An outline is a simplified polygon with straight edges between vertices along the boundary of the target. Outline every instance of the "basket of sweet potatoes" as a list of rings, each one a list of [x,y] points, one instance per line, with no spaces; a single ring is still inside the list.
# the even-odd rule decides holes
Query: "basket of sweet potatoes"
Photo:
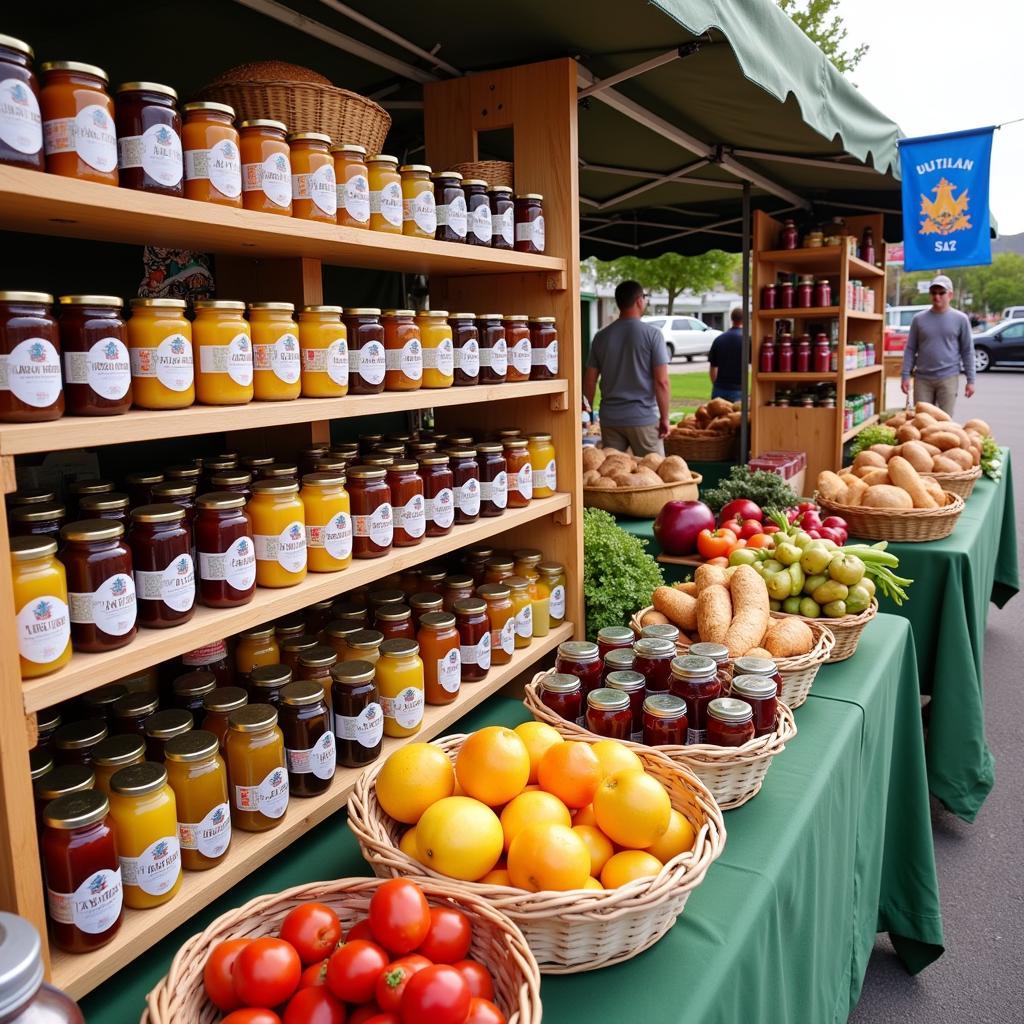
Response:
[[[615,515],[639,518],[651,518],[657,515],[668,500],[697,500],[702,476],[691,472],[683,458],[652,453],[639,458],[612,448],[585,447],[583,453],[584,505],[604,510]]]

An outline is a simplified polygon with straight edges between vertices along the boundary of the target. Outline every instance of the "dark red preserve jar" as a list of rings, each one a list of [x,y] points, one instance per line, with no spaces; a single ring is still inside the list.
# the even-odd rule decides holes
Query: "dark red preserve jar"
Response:
[[[753,739],[755,732],[752,708],[744,701],[727,697],[714,699],[707,705],[707,743],[718,746],[739,747]]]
[[[566,721],[578,722],[582,713],[582,702],[581,681],[576,675],[556,672],[543,677],[540,682],[540,697],[543,704]]]
[[[717,667],[713,659],[690,655],[676,657],[671,663],[671,693],[686,700],[688,723],[688,744],[709,743],[707,735],[707,708],[710,702],[721,695],[722,690],[717,674]]]
[[[135,579],[139,624],[152,628],[164,628],[178,625],[191,619],[194,613],[196,593],[194,565],[191,554],[191,534],[185,522],[186,510],[177,504],[153,504],[139,507],[132,512],[131,530],[129,535]]]
[[[688,725],[685,701],[681,698],[668,694],[653,694],[645,699],[643,706],[643,744],[651,746],[686,745]]]
[[[776,727],[777,699],[777,685],[772,677],[743,675],[734,677],[730,695],[749,704],[753,711],[755,736],[763,736],[774,732]]]
[[[224,491],[215,491],[200,496],[196,501],[195,544],[197,553],[199,597],[206,606],[220,608],[241,606],[251,601],[255,591],[256,563],[251,520],[245,511],[246,498],[243,494]]]
[[[642,674],[646,680],[646,690],[648,694],[664,692],[668,692],[672,661],[676,654],[675,644],[669,641],[655,638],[643,638],[636,641],[633,646],[634,657],[633,670]]]

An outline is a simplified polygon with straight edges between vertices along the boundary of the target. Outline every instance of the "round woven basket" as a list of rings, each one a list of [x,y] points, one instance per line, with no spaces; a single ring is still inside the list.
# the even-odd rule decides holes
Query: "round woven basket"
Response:
[[[637,750],[647,772],[664,785],[674,807],[688,819],[696,834],[694,848],[669,860],[655,877],[639,879],[617,889],[531,892],[492,884],[444,881],[481,897],[520,927],[543,973],[562,974],[589,971],[627,960],[657,942],[671,927],[684,908],[691,892],[702,882],[711,863],[721,854],[727,837],[721,812],[710,792],[693,773],[648,747]],[[424,875],[443,878],[399,850],[398,843],[403,827],[383,812],[375,796],[375,781],[384,764],[383,758],[360,775],[348,804],[348,822],[374,872],[383,877]],[[435,741],[453,762],[466,736],[454,735]],[[580,737],[590,743],[596,738]]]
[[[858,615],[848,615],[840,618],[812,619],[797,615],[810,626],[820,625],[833,635],[835,642],[826,663],[836,663],[850,658],[855,652],[861,635],[866,627],[878,612],[878,601],[873,599],[868,609]]]
[[[983,473],[979,465],[970,469],[956,473],[933,473],[925,472],[920,475],[931,477],[936,480],[945,491],[958,495],[965,500],[970,497],[976,483]]]
[[[672,500],[698,500],[699,486],[703,478],[701,474],[691,474],[691,480],[645,487],[583,488],[583,503],[585,507],[599,508],[615,515],[636,518],[655,518],[666,502]]]
[[[666,455],[678,455],[688,462],[693,461],[728,461],[736,457],[739,434],[735,433],[726,434],[708,431],[700,431],[684,435],[674,435],[670,433],[664,442]]]
[[[836,659],[833,655],[836,639],[827,624],[830,620],[804,618],[814,636],[814,645],[809,653],[793,657],[776,659],[776,665],[783,678],[783,688],[779,698],[792,710],[799,708],[806,700],[818,671],[822,665]],[[630,620],[631,627],[638,636],[642,628],[641,619],[646,612],[654,610],[651,605],[635,613]],[[676,642],[677,652],[685,655],[694,641],[681,632],[680,639]],[[780,612],[771,612],[773,618],[789,617]]]
[[[464,179],[480,179],[485,181],[491,186],[502,185],[514,188],[514,164],[506,161],[488,160],[461,163],[454,165],[451,169],[461,174]]]
[[[797,730],[792,710],[783,702],[779,702],[775,732],[758,737],[739,747],[723,747],[707,744],[658,746],[654,748],[626,741],[624,745],[638,751],[652,749],[692,771],[710,791],[723,811],[738,807],[752,799],[759,791],[774,757],[784,751],[786,743],[796,736]],[[524,703],[535,719],[552,726],[566,739],[587,739],[593,742],[600,738],[576,723],[566,720],[542,703],[539,682],[549,673],[538,673],[525,688]]]
[[[846,520],[850,535],[869,540],[882,540],[902,542],[928,542],[949,536],[965,506],[964,501],[959,495],[946,491],[947,504],[938,509],[879,509],[839,504],[824,498],[816,491],[814,498],[825,514],[839,516]]]
[[[223,1016],[206,998],[203,983],[203,968],[211,948],[221,940],[277,935],[282,919],[290,910],[311,900],[324,903],[336,910],[345,931],[367,916],[370,899],[383,882],[379,878],[350,878],[306,884],[275,894],[260,896],[216,919],[202,932],[189,939],[177,953],[167,974],[149,994],[140,1024],[212,1024]],[[512,1024],[539,1024],[542,1018],[539,967],[521,931],[503,914],[479,896],[445,880],[415,878],[431,905],[452,905],[465,913],[472,923],[473,935],[470,955],[488,967],[494,981],[495,1000]]]

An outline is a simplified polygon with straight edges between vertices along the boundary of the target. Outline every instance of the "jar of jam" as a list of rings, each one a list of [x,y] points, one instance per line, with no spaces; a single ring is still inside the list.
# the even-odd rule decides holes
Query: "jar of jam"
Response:
[[[348,472],[348,487],[352,511],[353,557],[359,559],[380,557],[390,550],[394,537],[394,516],[391,501],[391,493],[385,478],[385,469],[368,466],[354,466]]]
[[[80,513],[80,500],[87,496],[97,496],[114,492],[114,485],[111,481],[88,478],[74,480],[67,488],[69,501],[76,513]],[[83,518],[82,516],[76,514],[76,518]]]
[[[508,351],[505,328],[500,314],[491,313],[478,316],[476,322],[479,335],[479,355],[480,367],[479,384],[500,384],[506,382],[508,371]]]
[[[454,382],[454,371],[455,359],[452,327],[448,323],[448,312],[444,310],[429,310],[416,313],[415,320],[422,346],[422,387],[434,389],[451,387]]]
[[[413,310],[400,310],[392,309],[383,311],[382,320],[384,335],[385,363],[386,368],[384,386],[386,391],[404,391],[417,390],[422,386],[423,370],[423,352],[419,329]]]
[[[457,601],[453,608],[460,639],[461,677],[463,683],[481,681],[486,677],[492,662],[492,645],[491,622],[486,603],[483,599],[475,597]]]
[[[113,101],[107,92],[108,78],[106,72],[95,66],[74,61],[44,62],[40,67],[42,85],[40,99],[47,172],[116,186],[118,182],[118,153]]]
[[[462,175],[452,170],[430,175],[434,188],[436,223],[435,239],[443,241],[462,242],[467,241],[468,221],[466,200],[462,185]]]
[[[531,361],[530,380],[549,380],[557,378],[559,369],[559,359],[556,317],[530,317],[528,323],[530,334]]]
[[[709,703],[721,695],[722,690],[717,673],[717,665],[712,659],[693,655],[685,655],[674,658],[671,663],[671,693],[686,700],[688,724],[688,744],[697,744],[709,742],[707,734],[707,710]]]
[[[95,748],[108,734],[106,720],[97,717],[68,723],[61,726],[54,732],[52,743],[56,763],[65,765],[74,764],[89,766],[92,762],[92,753]]]
[[[700,642],[691,645],[688,653],[695,656],[706,657],[714,661],[716,665],[716,674],[721,687],[721,693],[724,695],[728,694],[733,674],[733,666],[727,647],[723,644],[707,642]]]
[[[504,314],[502,320],[505,331],[508,360],[506,382],[520,382],[529,380],[531,376],[532,362],[530,331],[527,314]]]
[[[304,475],[300,495],[305,512],[309,570],[315,572],[333,572],[346,568],[352,561],[352,531],[349,495],[345,488],[345,474],[324,472]]]
[[[60,531],[66,520],[65,507],[59,504],[55,504],[28,505],[12,508],[8,513],[8,528],[11,536],[45,536],[59,541]]]
[[[375,616],[375,627],[386,639],[416,639],[416,628],[413,622],[411,609],[406,604],[393,604],[381,608]]]
[[[811,308],[814,303],[814,279],[813,275],[799,275],[796,291],[796,308]]]
[[[831,360],[831,352],[828,335],[824,333],[818,333],[815,339],[815,343],[813,353],[813,369],[815,373],[826,373],[830,372]]]
[[[634,670],[645,676],[647,693],[667,692],[670,688],[670,679],[673,660],[676,656],[675,644],[667,640],[646,638],[637,640],[633,645],[634,657]]]
[[[65,566],[56,559],[57,543],[46,535],[14,537],[10,544],[15,619],[21,678],[26,679],[46,675],[66,665],[71,658],[72,646],[68,593]]]
[[[761,286],[760,301],[760,309],[764,311],[776,309],[776,301],[777,291],[775,283],[768,283]]]
[[[402,233],[407,236],[434,239],[437,228],[437,219],[433,185],[430,177],[431,167],[420,164],[410,164],[399,167],[403,208],[402,217]]]
[[[367,597],[368,605],[376,627],[376,614],[388,606],[402,605],[405,601],[405,591],[396,587],[375,589],[368,592]]]
[[[214,673],[219,686],[230,685],[234,680],[233,666],[229,659],[227,648],[224,640],[211,642],[182,655],[181,662],[184,669],[199,668],[204,668]]]
[[[425,613],[420,620],[416,637],[424,669],[424,693],[426,703],[432,705],[447,705],[452,703],[459,695],[461,680],[461,641],[454,614],[443,610]]]
[[[249,323],[244,317],[245,304],[237,301],[197,300],[194,305],[196,316],[193,326],[194,349],[198,357],[195,385],[197,399],[201,404],[222,405],[244,404],[252,400],[254,394],[253,377],[254,373],[251,331]]]
[[[535,433],[528,434],[528,445],[533,471],[534,498],[551,497],[557,490],[557,466],[556,451],[550,433]]]
[[[127,694],[129,690],[121,683],[112,683],[92,690],[82,696],[81,703],[88,717],[102,718],[110,726],[113,720],[113,710],[119,699]]]
[[[298,398],[301,392],[301,359],[297,325],[293,318],[294,304],[281,302],[257,302],[248,304],[249,318],[253,344],[253,383],[255,400],[282,401]]]
[[[413,593],[409,598],[408,602],[412,615],[413,622],[418,631],[424,615],[434,612],[440,612],[444,609],[442,596],[431,592]],[[449,610],[454,611],[454,607]]]
[[[486,582],[485,577],[488,562],[494,555],[494,549],[486,544],[476,544],[464,549],[462,561],[467,573],[472,576],[476,584]]]
[[[747,703],[753,711],[754,725],[754,735],[758,737],[776,732],[777,698],[778,700],[777,685],[774,680],[766,676],[755,676],[743,675],[735,677],[732,681],[731,696]]]
[[[765,335],[762,339],[759,351],[759,372],[764,373],[770,373],[775,371],[775,350],[774,339],[770,336]]]
[[[117,701],[113,710],[114,719],[112,729],[115,734],[123,734],[127,733],[141,736],[145,736],[145,722],[157,709],[159,705],[158,697],[154,694],[145,692],[128,693]]]
[[[204,716],[204,698],[216,688],[216,678],[213,673],[206,670],[196,669],[177,676],[172,683],[173,700],[175,707],[189,711],[193,718],[194,727],[198,728]]]
[[[42,748],[37,745],[29,751],[30,771],[30,778],[33,785],[44,776],[53,770],[55,764],[54,759],[48,748]]]
[[[603,661],[609,652],[616,649],[631,649],[636,639],[631,628],[623,626],[610,626],[601,628],[597,635],[597,643],[600,656]]]
[[[603,667],[597,645],[588,641],[575,641],[571,640],[562,642],[557,649],[555,672],[576,675],[581,681],[583,698],[601,686]]]
[[[508,487],[508,508],[522,508],[528,505],[533,495],[533,477],[532,466],[527,446],[528,442],[524,439],[514,438],[502,441],[502,449],[506,464]]]
[[[383,634],[375,629],[363,629],[351,634],[347,639],[349,660],[360,660],[375,665],[380,658],[380,648],[384,640]]]
[[[214,102],[191,102],[183,105],[182,141],[184,161],[184,193],[187,198],[238,208],[243,207],[241,159],[238,131],[234,127],[235,111],[230,105]]]
[[[643,704],[643,744],[650,746],[681,746],[687,743],[688,724],[686,702],[681,698],[665,693],[659,693],[646,697]]]
[[[566,721],[579,723],[583,714],[581,681],[579,677],[573,674],[555,672],[544,675],[539,682],[540,699],[543,704]]]
[[[777,372],[782,373],[791,373],[793,369],[793,357],[792,334],[785,333],[780,336],[777,352],[776,365]]]
[[[717,746],[739,747],[754,739],[755,731],[751,706],[745,701],[727,697],[722,697],[710,701],[707,707],[706,739],[702,742]]]
[[[301,657],[319,645],[318,637],[304,633],[294,634],[280,638],[280,662],[295,674],[298,670]]]
[[[632,713],[630,709],[630,699],[627,694],[618,690],[606,688],[598,688],[588,693],[584,725],[589,731],[604,738],[618,740],[629,740],[632,723]]]
[[[234,826],[245,831],[264,832],[279,825],[287,809],[289,796],[289,780],[286,764],[283,734],[278,725],[277,709],[266,704],[250,704],[230,713],[227,746],[228,773],[231,780],[231,812]]]
[[[308,305],[303,307],[299,315],[298,333],[301,347],[301,390],[303,397],[326,398],[342,397],[348,393],[349,371],[349,357],[346,328],[341,321],[341,306]],[[317,447],[316,458],[326,457],[329,449],[325,445]],[[313,459],[304,459],[306,471],[313,471]]]
[[[480,470],[474,449],[458,449],[449,450],[454,484],[454,524],[465,525],[476,521],[481,511],[481,487]]]
[[[164,745],[171,739],[191,731],[194,726],[194,721],[190,712],[180,708],[171,708],[155,712],[147,718],[145,725],[147,761],[162,763],[164,756]]]
[[[814,290],[814,306],[822,308],[832,306],[832,294],[830,282],[827,278],[822,278],[815,281]]]
[[[305,578],[307,569],[306,535],[304,507],[298,496],[298,485],[289,479],[281,480],[257,480],[252,486],[253,496],[245,508],[252,521],[257,583],[265,587],[285,587],[297,584]]]
[[[386,371],[385,332],[380,320],[381,314],[380,308],[347,308],[344,312],[349,358],[349,392],[354,395],[380,394],[384,392]]]
[[[292,215],[296,218],[332,224],[336,223],[337,209],[337,190],[334,161],[330,151],[331,139],[327,134],[310,131],[290,133],[287,138],[290,150],[292,205]]]
[[[538,586],[543,594],[546,589],[548,596],[548,613],[551,626],[561,625],[565,621],[566,611],[566,579],[565,568],[560,562],[546,561],[540,563],[537,567],[539,575]]]
[[[642,742],[643,730],[643,707],[646,696],[646,681],[644,676],[634,671],[613,671],[605,675],[603,686],[608,688],[622,692],[629,698],[629,703],[632,719],[629,735],[625,737],[635,742]],[[623,651],[613,653],[628,653]]]
[[[480,179],[464,179],[462,183],[466,202],[468,231],[465,241],[472,245],[491,246],[492,227],[490,205],[487,193],[487,182]]]
[[[195,539],[197,552],[199,597],[206,606],[220,608],[242,606],[253,599],[256,581],[256,560],[252,524],[245,510],[246,498],[241,494],[214,490],[199,497],[196,502]]]
[[[418,475],[422,482],[425,523],[425,536],[430,537],[444,536],[450,533],[455,517],[455,496],[453,486],[454,477],[449,464],[449,455],[431,454],[419,457],[418,466]],[[398,517],[396,508],[396,527]],[[391,469],[397,472],[397,466]]]
[[[365,600],[361,598],[359,600],[343,601],[338,601],[333,604],[332,611],[333,617],[346,625],[352,625],[362,629],[368,628],[370,624],[369,612]]]
[[[333,158],[337,193],[337,223],[342,226],[357,228],[370,228],[370,197],[365,147],[352,144],[332,145],[330,152]]]
[[[235,649],[235,662],[236,674],[239,682],[246,684],[253,669],[260,666],[280,664],[281,654],[273,625],[264,624],[244,630],[238,634]]]
[[[221,686],[206,694],[203,699],[203,708],[205,712],[201,724],[202,730],[210,732],[217,736],[222,756],[226,753],[226,739],[228,728],[228,718],[231,712],[246,706],[249,700],[247,691],[241,687],[231,686],[225,687]]]
[[[472,576],[464,574],[452,574],[445,577],[442,585],[444,610],[449,612],[453,611],[455,604],[459,601],[473,596],[475,582]]]
[[[152,487],[165,481],[165,476],[162,472],[154,471],[142,471],[127,474],[124,479],[124,487],[129,496],[129,508],[152,503]]]
[[[34,782],[33,791],[37,823],[41,825],[42,815],[48,803],[68,793],[85,791],[93,789],[95,780],[94,770],[91,765],[72,764],[58,765]]]
[[[402,234],[403,211],[403,197],[397,157],[378,154],[368,157],[367,162],[370,203],[370,230],[398,234]]]
[[[392,544],[396,547],[408,547],[420,543],[426,531],[426,512],[424,482],[418,471],[418,464],[410,460],[401,460],[388,467],[386,477],[391,496],[394,528]]]
[[[443,595],[445,581],[449,575],[445,567],[432,563],[426,563],[420,567],[417,573],[419,589],[425,592],[432,592]]]
[[[318,683],[324,691],[328,702],[331,688],[330,670],[338,661],[337,652],[329,644],[317,642],[312,646],[299,652],[296,667],[293,674],[296,680],[312,681]]]
[[[810,335],[805,333],[801,335],[798,341],[795,357],[795,371],[799,373],[806,373],[810,372],[811,366],[811,342]]]
[[[128,343],[132,377],[133,403],[136,407],[155,410],[185,408],[195,403],[195,393],[191,324],[185,316],[185,300],[166,298],[139,298],[131,300],[132,316],[128,323]]]
[[[511,588],[504,583],[488,583],[478,588],[477,595],[485,600],[491,629],[491,660],[494,665],[503,665],[509,663],[514,652],[516,631],[515,608],[511,598]]]
[[[177,814],[177,828],[183,867],[188,870],[206,870],[221,862],[231,842],[231,824],[228,780],[225,762],[220,755],[218,736],[206,730],[194,730],[169,740],[165,745],[164,758],[169,785],[174,794]]]
[[[287,216],[292,215],[292,191],[290,151],[286,138],[287,128],[282,122],[270,119],[250,119],[239,123],[240,150],[242,165],[242,194],[245,209]]]
[[[263,468],[272,464],[276,461],[273,456],[263,455],[246,455],[241,457],[240,462],[241,467],[247,470],[255,477],[260,473]]]
[[[511,598],[513,602],[515,631],[514,644],[516,649],[527,648],[533,639],[533,604],[530,591],[530,581],[519,576],[513,575],[505,579],[504,583],[511,591]]]
[[[669,623],[658,623],[643,627],[640,633],[640,638],[652,638],[668,640],[674,644],[678,642],[680,638],[680,630],[675,626]],[[711,645],[717,648],[724,645]],[[703,656],[710,656],[705,653]]]
[[[323,600],[307,606],[304,612],[307,633],[319,636],[332,617],[333,599],[327,598]]]
[[[602,675],[605,681],[612,672],[633,671],[635,656],[631,646],[627,648],[617,648],[609,650],[604,656]],[[602,681],[602,686],[607,684]]]
[[[424,668],[419,653],[419,646],[415,641],[406,639],[390,639],[383,642],[380,651],[381,655],[376,667],[375,679],[384,716],[384,732],[386,736],[402,738],[413,735],[421,729],[424,710]]]
[[[120,85],[116,91],[116,124],[118,140],[119,181],[122,187],[174,196],[184,196],[183,179],[184,172],[181,137],[181,119],[177,109],[177,92],[170,87],[150,82],[131,82]]]
[[[479,444],[476,449],[480,475],[480,515],[484,517],[494,517],[503,514],[508,505],[508,477],[502,444],[494,442]]]
[[[131,370],[127,343],[127,326],[121,314],[123,303],[119,297],[96,295],[66,295],[59,298],[61,313],[59,324],[61,346],[64,356],[64,382],[66,410],[73,415],[115,415],[127,412],[132,403]]]
[[[452,329],[454,353],[454,386],[471,386],[480,382],[480,333],[474,315],[470,313],[453,313],[448,320]]]
[[[110,780],[114,773],[124,767],[142,763],[146,758],[146,745],[143,737],[133,734],[117,734],[106,738],[96,745],[94,749],[92,767],[94,774],[94,788],[106,796],[110,794]]]
[[[178,505],[157,504],[139,507],[132,512],[132,522],[128,540],[132,553],[139,623],[150,628],[163,628],[179,625],[191,619],[194,613],[196,596],[194,563],[191,554],[191,533],[185,521],[186,510]]]
[[[383,738],[383,714],[375,681],[375,668],[373,664],[360,660],[348,660],[338,664],[331,670],[332,684],[332,702],[334,714],[334,731],[337,743],[337,763],[345,767],[354,768],[362,767],[374,761],[381,753]]]
[[[311,679],[290,683],[281,692],[280,715],[291,794],[302,797],[319,795],[328,789],[335,772],[337,753],[334,734],[322,684]]]
[[[502,554],[492,556],[485,561],[483,583],[502,583],[514,574],[514,562],[511,556]]]
[[[510,186],[502,185],[493,185],[488,188],[487,193],[489,201],[491,218],[491,246],[497,249],[510,250],[514,249],[515,235],[513,190]]]
[[[776,295],[778,308],[783,309],[789,309],[793,308],[794,298],[794,286],[792,281],[787,279],[780,282],[776,285]]]
[[[61,725],[61,717],[58,711],[53,708],[43,709],[36,713],[36,730],[37,734],[36,749],[42,749],[49,750],[54,732]]]
[[[3,130],[0,140],[0,163],[40,171],[45,170],[45,162],[38,82],[32,69],[33,49],[26,43],[13,37],[5,35],[0,38],[0,74],[4,83],[2,88]]]
[[[84,518],[92,518],[107,519],[118,522],[127,528],[129,524],[129,499],[127,495],[115,492],[111,492],[103,494],[86,496],[81,498],[78,503],[80,515]]]
[[[774,660],[756,657],[745,657],[735,659],[733,666],[733,677],[744,675],[760,676],[772,679],[776,683],[777,691],[777,699],[782,700],[784,691],[783,686],[783,678]]]
[[[0,375],[0,420],[11,422],[36,422],[57,419],[64,413],[64,398],[61,381],[60,354],[61,349],[57,325],[51,313],[52,295],[39,292],[0,291],[0,361],[3,371]]]
[[[515,251],[533,254],[542,254],[545,250],[545,224],[543,210],[543,195],[528,193],[515,196],[514,207],[515,231]]]

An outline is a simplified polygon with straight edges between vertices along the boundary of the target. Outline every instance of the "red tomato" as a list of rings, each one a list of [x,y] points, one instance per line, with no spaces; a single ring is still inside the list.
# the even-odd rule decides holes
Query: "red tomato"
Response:
[[[325,984],[327,959],[325,958],[319,962],[310,965],[303,971],[298,986],[300,990],[309,987],[321,986]]]
[[[469,1009],[471,997],[469,987],[459,971],[448,965],[433,965],[414,974],[407,984],[401,1007],[401,1019],[404,1024],[465,1024]]]
[[[453,965],[467,982],[472,996],[493,1001],[494,995],[493,981],[486,967],[473,959],[464,959]]]
[[[363,940],[374,942],[376,941],[370,928],[369,920],[364,918],[355,924],[348,932],[345,937],[345,941]]]
[[[369,909],[369,925],[377,942],[393,953],[400,955],[411,952],[422,943],[428,932],[431,921],[429,906],[421,890],[413,882],[403,879],[393,879],[380,886],[371,899]]]
[[[366,1024],[366,1022],[382,1014],[379,1008],[375,1003],[369,1003],[354,1009],[349,1019],[348,1024]]]
[[[302,972],[302,966],[298,955],[290,944],[278,938],[263,937],[251,941],[238,955],[233,968],[233,980],[236,996],[242,1004],[257,1007],[276,1006],[286,1001],[296,991]]]
[[[398,1011],[409,979],[417,972],[431,965],[424,957],[409,957],[395,961],[387,966],[381,973],[376,983],[375,994],[377,1003],[383,1011]]]
[[[336,913],[325,904],[312,902],[294,908],[284,917],[279,934],[280,938],[292,945],[305,965],[311,964],[327,957],[332,953],[341,937],[342,929]]]
[[[464,1024],[507,1024],[506,1017],[494,1003],[486,999],[475,997],[471,1000],[469,1014]],[[286,1018],[285,1024],[289,1024]]]
[[[740,534],[741,538],[748,538],[761,531],[762,524],[758,519],[748,519],[743,521]]]
[[[746,546],[752,549],[760,549],[773,544],[769,534],[762,532],[754,534],[747,539]]]
[[[236,1009],[242,1005],[234,990],[232,975],[234,964],[238,954],[253,940],[247,939],[233,939],[220,942],[211,951],[204,966],[203,974],[205,991],[211,1002],[219,1009],[226,1012]]]
[[[282,1024],[281,1018],[273,1011],[262,1008],[245,1008],[236,1010],[222,1019],[221,1024]]]
[[[740,536],[742,531],[742,522],[735,519],[722,520],[720,529],[729,531],[736,536]]]
[[[343,944],[329,959],[327,968],[326,987],[340,1000],[357,1004],[370,1001],[373,997],[377,979],[389,962],[387,954],[376,944],[361,939]]]
[[[402,1020],[398,1013],[392,1012],[382,1012],[374,1015],[365,1019],[363,1024],[402,1024]]]
[[[469,950],[472,932],[469,920],[462,912],[450,907],[432,907],[430,911],[430,927],[426,937],[416,951],[435,963],[452,964],[464,958]]]
[[[299,990],[289,1002],[283,1016],[283,1024],[345,1024],[346,1016],[345,1007],[325,988],[321,986]]]
[[[763,525],[762,531],[764,534],[769,535],[779,532],[779,526],[773,523]]]

